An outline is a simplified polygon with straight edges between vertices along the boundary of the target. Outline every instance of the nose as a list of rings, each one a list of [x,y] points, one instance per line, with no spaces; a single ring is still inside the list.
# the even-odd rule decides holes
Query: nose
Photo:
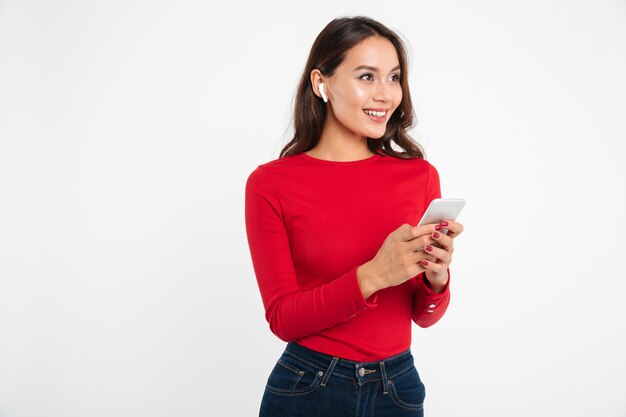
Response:
[[[376,86],[375,94],[374,95],[373,99],[376,101],[380,101],[384,102],[392,100],[391,99],[391,95],[390,86],[384,81],[379,81]]]

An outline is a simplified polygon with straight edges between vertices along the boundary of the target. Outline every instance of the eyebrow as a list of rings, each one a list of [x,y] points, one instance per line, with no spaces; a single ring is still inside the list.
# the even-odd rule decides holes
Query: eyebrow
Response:
[[[360,66],[355,68],[353,71],[357,71],[363,69],[374,71],[378,71],[378,68],[371,66],[366,65],[362,65]],[[391,72],[397,70],[401,68],[400,65],[395,66],[397,67],[392,68]]]

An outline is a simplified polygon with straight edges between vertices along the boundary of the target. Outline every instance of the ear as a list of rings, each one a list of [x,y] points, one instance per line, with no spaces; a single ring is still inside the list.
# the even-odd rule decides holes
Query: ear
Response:
[[[310,75],[310,79],[312,87],[314,94],[320,98],[322,98],[322,96],[319,90],[319,85],[324,82],[321,72],[319,69],[313,69]],[[328,96],[328,91],[326,88],[326,93]]]

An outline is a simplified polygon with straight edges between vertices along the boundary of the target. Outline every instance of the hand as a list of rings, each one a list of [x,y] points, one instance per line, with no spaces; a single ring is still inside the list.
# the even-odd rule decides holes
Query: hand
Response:
[[[427,268],[421,265],[420,261],[426,259],[437,263],[436,256],[420,249],[429,244],[433,244],[437,241],[432,237],[438,224],[430,224],[414,227],[408,224],[404,224],[388,235],[375,257],[371,260],[357,269],[357,277],[363,294],[365,298],[381,289],[402,284],[409,279],[427,270]]]
[[[453,240],[463,232],[463,224],[450,220],[440,222],[439,227],[432,234],[432,238],[439,243],[439,247],[432,245],[428,245],[424,247],[424,251],[432,255],[434,259],[427,259],[419,261],[426,271],[426,278],[434,292],[441,292],[447,283],[448,279],[448,275],[447,271],[452,260],[452,255],[454,251]],[[442,228],[448,230],[447,234],[441,233]]]

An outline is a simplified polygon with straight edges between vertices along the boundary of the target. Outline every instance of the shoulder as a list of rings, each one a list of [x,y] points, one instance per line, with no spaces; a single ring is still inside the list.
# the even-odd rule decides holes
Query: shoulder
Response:
[[[303,165],[303,159],[297,154],[281,157],[283,158],[278,158],[259,164],[256,169],[257,170],[261,169],[269,173],[276,171],[285,170],[289,170]]]
[[[430,162],[425,159],[421,158],[400,158],[389,155],[385,155],[382,159],[386,164],[407,167],[412,170],[416,169],[420,171],[430,172],[437,171],[434,165]]]
[[[302,165],[302,160],[296,154],[276,159],[259,164],[248,176],[247,182],[256,184],[264,182],[271,182],[272,177],[280,175],[284,173],[287,174]]]

